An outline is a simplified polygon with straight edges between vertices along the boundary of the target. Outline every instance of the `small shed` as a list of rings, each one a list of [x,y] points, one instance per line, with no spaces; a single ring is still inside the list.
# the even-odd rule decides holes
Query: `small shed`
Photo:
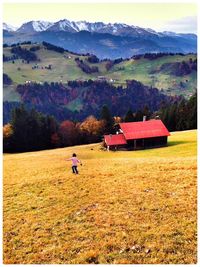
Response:
[[[117,150],[126,148],[127,144],[127,142],[123,134],[111,134],[109,135],[104,135],[104,140],[105,146],[106,146],[108,150]]]

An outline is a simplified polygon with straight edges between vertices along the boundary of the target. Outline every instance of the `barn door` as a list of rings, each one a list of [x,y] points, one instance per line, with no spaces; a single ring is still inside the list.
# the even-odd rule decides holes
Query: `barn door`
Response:
[[[136,149],[137,145],[136,140],[134,140],[134,151]]]

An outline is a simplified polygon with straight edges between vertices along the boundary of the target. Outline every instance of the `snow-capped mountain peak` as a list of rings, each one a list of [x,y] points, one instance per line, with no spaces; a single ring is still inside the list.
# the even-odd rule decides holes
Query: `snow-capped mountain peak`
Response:
[[[47,30],[47,29],[53,25],[55,23],[44,21],[34,21],[32,22],[34,30],[38,32]]]
[[[9,24],[5,23],[3,23],[3,30],[12,31],[16,31],[17,29],[17,27],[15,27]]]
[[[156,32],[146,30],[137,26],[135,26],[131,25],[131,26],[124,23],[108,23],[98,22],[76,21],[70,21],[67,19],[63,19],[54,23],[42,21],[31,21],[23,24],[18,30],[18,32],[29,32],[34,31],[32,32],[51,31],[55,32],[58,31],[74,32],[85,31],[101,33],[106,33],[116,35],[129,36],[133,35],[146,34],[155,34]]]
[[[78,31],[83,31],[81,30],[89,31],[88,24],[86,21],[79,21],[77,22],[76,23],[76,24]]]
[[[21,32],[40,32],[45,31],[54,24],[54,23],[46,21],[32,21],[22,24],[22,26],[16,31]]]

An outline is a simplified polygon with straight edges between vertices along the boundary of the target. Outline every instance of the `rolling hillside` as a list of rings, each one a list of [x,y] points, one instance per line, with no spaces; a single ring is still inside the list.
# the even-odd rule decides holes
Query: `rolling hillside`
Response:
[[[145,264],[197,264],[197,134],[196,130],[172,133],[169,139],[168,147],[140,151],[110,152],[100,150],[100,145],[96,144],[37,152],[4,155],[4,231],[3,235],[4,245],[4,264]],[[70,157],[74,151],[82,161],[83,165],[79,167],[80,175],[74,176],[71,172],[71,163],[64,160]]]
[[[26,81],[45,82],[60,82],[65,83],[72,80],[83,80],[103,78],[115,85],[125,85],[127,80],[135,79],[141,82],[145,85],[155,87],[161,90],[167,95],[181,94],[187,97],[194,93],[197,87],[197,75],[195,70],[192,70],[189,74],[177,75],[169,70],[175,68],[175,70],[179,68],[179,64],[183,61],[188,62],[191,58],[193,61],[198,57],[194,54],[182,55],[168,55],[152,60],[142,57],[139,59],[133,59],[125,60],[118,64],[114,64],[108,71],[106,68],[108,61],[104,61],[94,64],[89,63],[86,56],[79,56],[68,52],[60,53],[50,50],[45,49],[44,45],[39,45],[40,49],[34,52],[39,60],[40,61],[31,62],[27,65],[26,61],[22,62],[22,59],[11,60],[4,62],[3,71],[5,73],[13,80],[13,84],[9,85],[4,85],[4,101],[19,101],[20,98],[15,89],[18,84],[25,83]],[[99,72],[88,74],[82,71],[77,65],[75,59],[77,57],[91,67],[94,66],[98,67]],[[4,55],[7,57],[12,57],[11,48],[8,47],[3,50]],[[29,49],[34,45],[22,45],[21,47]],[[51,65],[51,69],[45,68]]]

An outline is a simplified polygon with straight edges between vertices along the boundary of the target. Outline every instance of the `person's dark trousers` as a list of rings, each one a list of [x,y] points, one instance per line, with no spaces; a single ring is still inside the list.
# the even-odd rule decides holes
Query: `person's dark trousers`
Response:
[[[72,166],[72,169],[73,173],[79,174],[78,173],[77,166]]]

